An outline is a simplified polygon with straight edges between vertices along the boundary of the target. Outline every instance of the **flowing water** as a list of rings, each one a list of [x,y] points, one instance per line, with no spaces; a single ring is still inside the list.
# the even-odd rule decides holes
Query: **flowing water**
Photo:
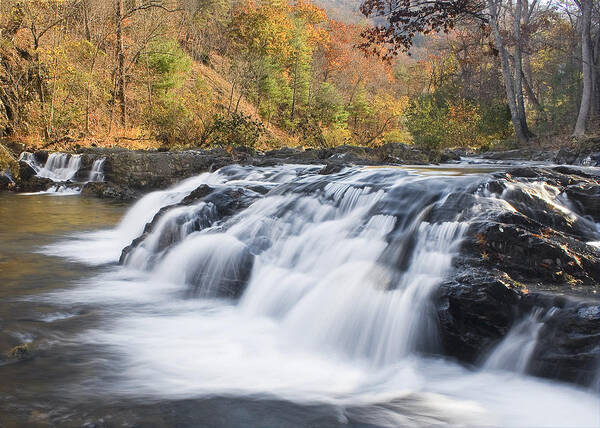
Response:
[[[291,166],[272,168],[227,167],[215,173],[193,177],[168,190],[151,193],[130,207],[73,196],[60,197],[0,195],[0,343],[4,349],[29,341],[36,353],[31,360],[0,367],[0,423],[7,426],[42,425],[80,426],[92,422],[97,426],[356,427],[456,425],[477,426],[599,426],[600,399],[588,390],[526,376],[526,359],[538,332],[541,315],[519,323],[480,369],[466,369],[440,356],[434,308],[430,298],[440,283],[452,273],[452,262],[469,222],[491,209],[509,209],[501,199],[491,197],[484,190],[486,168],[376,168],[348,169],[331,176],[318,176],[319,167]],[[203,184],[215,189],[210,196],[187,205],[178,204]],[[470,209],[458,209],[464,196],[477,199]],[[146,231],[122,257],[121,251]],[[148,229],[146,225],[160,210],[161,214]]]
[[[61,153],[50,153],[46,161],[43,165],[39,163],[34,154],[24,151],[18,159],[28,164],[33,170],[36,176],[49,179],[56,183],[45,191],[35,193],[40,194],[75,195],[81,193],[82,184],[90,182],[100,182],[104,181],[104,170],[105,158],[99,158],[93,161],[88,177],[81,177],[82,158],[81,155]]]

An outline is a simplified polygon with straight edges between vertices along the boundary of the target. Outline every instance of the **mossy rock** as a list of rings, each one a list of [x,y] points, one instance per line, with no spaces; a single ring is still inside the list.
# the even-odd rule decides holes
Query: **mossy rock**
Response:
[[[10,172],[13,176],[18,178],[19,174],[19,164],[16,159],[15,159],[7,148],[0,144],[0,172],[5,171]]]

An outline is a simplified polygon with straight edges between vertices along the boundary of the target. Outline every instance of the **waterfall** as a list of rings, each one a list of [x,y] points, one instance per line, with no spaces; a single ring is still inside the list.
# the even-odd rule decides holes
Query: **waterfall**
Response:
[[[64,153],[51,153],[43,166],[38,163],[34,154],[27,152],[23,152],[18,160],[26,163],[35,171],[37,176],[50,179],[58,182],[72,180],[80,169],[81,165],[81,155],[72,155]]]
[[[441,357],[434,297],[441,283],[452,277],[454,263],[468,227],[494,210],[515,210],[507,202],[486,190],[487,177],[479,175],[453,176],[423,176],[398,168],[348,168],[334,175],[319,175],[320,166],[287,165],[270,168],[230,166],[185,180],[169,189],[148,194],[131,207],[116,229],[84,233],[45,248],[43,252],[92,265],[107,264],[99,275],[52,298],[68,306],[100,307],[106,317],[83,335],[85,343],[118,357],[105,363],[109,374],[89,381],[91,388],[106,378],[109,397],[149,397],[160,400],[226,396],[335,406],[341,419],[376,426],[428,426],[445,424],[467,426],[594,426],[598,399],[585,391],[505,371],[525,372],[542,320],[534,316],[517,323],[480,370],[470,370]]]
[[[37,173],[38,177],[48,178],[54,181],[65,181],[72,180],[80,169],[81,163],[81,155],[71,155],[63,153],[53,153],[49,155],[45,164]]]
[[[438,344],[435,311],[429,297],[451,269],[451,263],[468,222],[456,219],[428,222],[428,216],[445,203],[447,196],[472,183],[473,178],[418,178],[403,171],[358,170],[345,172],[333,177],[322,177],[305,168],[287,170],[288,174],[277,177],[269,169],[249,171],[231,167],[210,175],[205,175],[167,191],[151,194],[137,204],[121,225],[136,221],[139,234],[154,213],[161,213],[124,259],[127,266],[148,271],[159,280],[183,285],[186,294],[202,297],[242,297],[238,308],[247,315],[274,318],[305,347],[325,349],[355,359],[365,359],[377,366],[390,364],[416,351],[435,351]],[[177,206],[193,187],[210,182],[214,189],[213,194],[189,206]],[[218,212],[228,200],[232,188],[238,199],[247,197],[249,206],[228,217],[219,217]],[[251,189],[258,184],[271,190],[263,197]],[[406,205],[397,204],[397,198],[406,198]]]
[[[530,358],[534,351],[536,346],[539,333],[543,325],[542,315],[541,310],[536,310],[531,313],[513,327],[506,336],[491,353],[485,362],[484,368],[494,370],[505,370],[523,374],[526,373]]]
[[[106,160],[105,158],[101,158],[94,161],[88,178],[88,182],[100,182],[104,181],[104,165]]]
[[[18,160],[24,162],[28,165],[36,172],[36,175],[41,170],[42,166],[40,166],[35,158],[34,154],[29,152],[22,152]]]

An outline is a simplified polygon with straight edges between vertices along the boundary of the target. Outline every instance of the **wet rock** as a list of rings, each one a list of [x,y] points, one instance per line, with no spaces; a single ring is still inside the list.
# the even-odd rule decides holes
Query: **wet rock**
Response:
[[[32,177],[36,176],[36,171],[27,163],[23,161],[19,161],[19,177],[21,181],[27,181],[31,179]]]
[[[576,210],[584,216],[588,216],[595,222],[600,222],[600,185],[593,183],[580,183],[566,187],[565,192],[568,198],[575,206]]]
[[[552,306],[540,332],[537,344],[530,361],[528,369],[529,373],[539,376],[571,382],[591,387],[600,369],[600,302],[586,302],[582,303],[570,302],[562,308],[560,304]]]
[[[485,271],[463,267],[463,272],[458,274],[456,278],[441,285],[435,298],[437,307],[438,321],[441,343],[445,354],[471,364],[475,363],[507,334],[518,315],[517,305],[521,296],[519,288],[511,279],[499,272],[490,273]]]
[[[200,212],[196,220],[187,225],[187,233],[199,231],[211,226],[214,221],[218,220],[222,221],[232,216],[246,208],[258,198],[263,196],[262,194],[248,188],[239,187],[216,189],[206,185],[201,185],[187,196],[181,203],[175,204],[162,208],[146,226],[142,235],[134,240],[130,245],[123,250],[120,259],[120,264],[125,264],[130,253],[145,242],[148,236],[156,231],[156,227],[163,217],[173,210],[185,206],[198,205],[201,201],[210,207],[210,216],[204,218],[205,212]],[[181,233],[167,230],[159,238],[158,245],[155,250],[158,255],[181,240]]]
[[[46,191],[56,184],[50,179],[34,176],[26,180],[20,180],[17,184],[17,190],[20,192],[31,192],[29,193],[37,192]]]
[[[105,182],[89,182],[84,185],[81,192],[83,196],[90,197],[95,197],[103,199],[113,199],[127,201],[137,199],[140,194],[127,187]]]
[[[460,161],[462,156],[466,156],[466,151],[464,150],[445,150],[440,156],[439,162],[443,163],[454,162],[458,162]]]
[[[202,185],[190,193],[187,197],[183,199],[181,205],[189,205],[207,196],[214,191],[214,188],[207,185]]]
[[[328,175],[337,173],[344,169],[345,166],[343,164],[329,163],[326,166],[322,168],[319,172],[320,175]]]
[[[45,164],[49,156],[49,155],[48,151],[43,150],[39,150],[34,152],[34,157],[35,161],[41,165]]]
[[[504,200],[509,209],[483,205],[480,218],[472,223],[464,238],[459,256],[455,262],[456,272],[453,279],[443,284],[435,297],[443,352],[469,364],[476,363],[501,341],[515,323],[534,310],[541,309],[547,317],[528,369],[531,374],[587,385],[600,360],[600,251],[586,242],[599,239],[596,225],[584,216],[593,217],[597,204],[596,191],[597,177],[571,168],[542,169],[538,168],[520,168],[495,176],[486,185],[487,191]],[[568,197],[561,205],[572,204],[574,213],[552,203],[553,196],[518,187],[520,181],[542,183],[556,187],[559,197]],[[463,210],[471,209],[477,202],[462,198]]]

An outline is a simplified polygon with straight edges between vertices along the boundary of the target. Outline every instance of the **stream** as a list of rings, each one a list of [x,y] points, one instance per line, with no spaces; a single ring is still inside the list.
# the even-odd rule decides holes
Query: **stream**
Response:
[[[459,166],[436,168],[350,168],[331,176],[318,175],[319,167],[292,165],[264,168],[230,166],[188,179],[168,190],[151,193],[131,205],[82,197],[73,192],[24,195],[0,193],[0,351],[27,343],[34,349],[30,359],[0,364],[0,426],[279,427],[381,427],[411,426],[600,427],[600,398],[592,390],[527,375],[524,370],[541,322],[539,318],[523,320],[479,367],[466,367],[435,352],[439,347],[430,297],[438,285],[452,274],[452,262],[468,224],[487,209],[503,209],[503,202],[480,189],[488,173],[503,167]],[[466,193],[478,199],[474,209],[447,213],[447,200]],[[214,192],[207,199],[188,200],[202,185]]]

